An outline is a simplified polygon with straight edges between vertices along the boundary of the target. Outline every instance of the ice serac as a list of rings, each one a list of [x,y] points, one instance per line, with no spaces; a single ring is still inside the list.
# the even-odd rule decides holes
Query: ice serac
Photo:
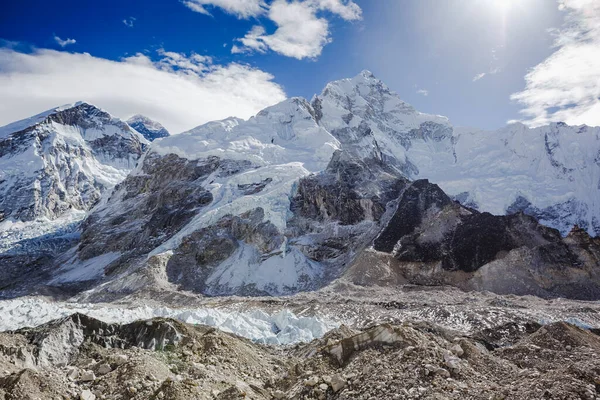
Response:
[[[144,136],[148,141],[153,141],[157,139],[169,136],[171,134],[161,124],[143,115],[138,114],[133,116],[126,121],[128,125]]]

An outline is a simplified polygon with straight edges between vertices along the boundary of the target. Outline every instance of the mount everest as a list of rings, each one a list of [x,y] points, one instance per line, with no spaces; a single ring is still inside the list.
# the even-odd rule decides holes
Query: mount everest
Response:
[[[600,128],[574,127],[558,124],[531,129],[517,123],[494,132],[455,129],[445,117],[420,113],[402,100],[367,70],[353,78],[333,82],[310,101],[295,97],[268,108],[246,121],[234,118],[209,123],[171,137],[140,117],[129,121],[133,127],[86,103],[54,110],[0,129],[0,210],[3,216],[2,237],[6,244],[0,257],[4,296],[35,292],[75,294],[92,301],[117,298],[138,292],[161,293],[184,291],[209,295],[278,295],[317,289],[337,279],[363,285],[448,284],[466,289],[580,298],[600,298],[600,242],[592,237],[600,233]],[[88,213],[83,223],[66,232],[50,229],[15,242],[12,236],[25,230],[8,228],[44,219],[47,227],[75,212]],[[50,249],[43,243],[56,242],[56,231],[62,239]]]
[[[171,134],[158,122],[154,121],[149,118],[139,114],[134,116],[133,116],[126,121],[129,126],[135,130],[143,135],[148,141],[152,141],[156,139],[166,137]]]

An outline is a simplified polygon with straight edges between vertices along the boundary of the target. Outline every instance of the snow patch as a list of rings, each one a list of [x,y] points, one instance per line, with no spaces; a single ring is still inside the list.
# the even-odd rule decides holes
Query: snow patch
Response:
[[[57,276],[49,283],[52,284],[86,281],[101,278],[104,274],[104,268],[121,256],[121,253],[117,252],[109,252],[87,260],[77,260],[73,262],[65,263],[66,266],[61,268],[57,271]]]
[[[248,285],[253,285],[258,290],[274,295],[285,293],[291,289],[297,289],[302,282],[313,282],[323,276],[323,270],[320,264],[310,260],[295,248],[291,248],[289,252],[270,256],[266,260],[262,260],[262,256],[254,246],[247,245],[242,243],[236,252],[220,265],[216,269],[206,280],[209,289],[207,294],[220,294],[235,293],[238,288]]]

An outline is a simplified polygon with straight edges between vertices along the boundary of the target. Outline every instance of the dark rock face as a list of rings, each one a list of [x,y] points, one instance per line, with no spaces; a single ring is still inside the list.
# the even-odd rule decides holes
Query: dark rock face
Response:
[[[508,233],[506,221],[495,217],[487,213],[483,213],[466,218],[465,222],[457,227],[455,235],[450,245],[451,252],[449,257],[444,258],[443,267],[452,270],[462,269],[468,272],[475,271],[480,267],[495,259],[499,252],[504,251],[509,251],[518,246]]]
[[[322,221],[328,219],[337,220],[344,225],[352,225],[364,219],[366,211],[362,206],[360,196],[345,182],[337,180],[330,182],[324,182],[317,177],[312,177],[301,180],[292,206],[292,210],[302,216]],[[378,219],[383,211],[381,204],[375,203],[371,209],[372,214],[374,218]],[[370,198],[365,200],[372,201]]]
[[[387,171],[382,163],[377,160],[368,160],[362,161],[348,157],[340,152],[336,152],[326,170],[321,174],[308,177],[300,180],[297,192],[292,202],[291,209],[296,215],[321,222],[329,220],[339,221],[341,225],[354,225],[366,219],[378,221],[385,211],[387,203],[398,194],[405,181],[397,176],[393,171]]]
[[[198,162],[180,158],[173,154],[162,157],[150,153],[144,160],[142,174],[132,175],[116,187],[112,196],[117,196],[123,200],[117,214],[109,207],[111,202],[88,217],[83,223],[81,239],[79,246],[79,257],[84,260],[112,251],[126,253],[128,258],[146,253],[161,244],[187,223],[195,214],[195,209],[208,205],[212,200],[212,194],[197,183],[221,168],[227,171],[227,163],[222,163],[217,157]],[[108,219],[106,213],[109,209],[112,215]]]
[[[288,223],[288,230],[286,234],[305,256],[326,266],[327,276],[324,283],[339,276],[362,250],[369,245],[377,233],[388,208],[388,203],[397,197],[407,181],[398,175],[396,170],[390,168],[380,160],[376,159],[359,160],[342,152],[336,152],[328,166],[322,173],[301,179],[290,207],[293,216]]]
[[[467,272],[473,272],[507,252],[522,246],[531,247],[561,242],[560,235],[555,231],[537,224],[533,218],[522,215],[498,216],[466,209],[455,203],[436,185],[424,180],[418,180],[409,186],[402,194],[396,211],[390,222],[374,242],[374,249],[394,254],[396,258],[402,261],[412,261],[425,262],[440,261],[443,268],[447,270],[461,270]],[[439,218],[441,214],[452,217],[454,221],[440,228],[446,231],[434,232],[435,227],[429,223],[434,219]],[[547,256],[560,257],[558,249],[544,252]],[[569,252],[565,245],[558,245],[569,260]],[[427,236],[439,234],[437,240],[427,240]],[[520,231],[522,227],[527,233]]]
[[[399,239],[411,233],[421,225],[427,211],[432,208],[436,208],[440,210],[447,206],[451,206],[452,202],[444,192],[436,185],[429,184],[428,180],[420,180],[411,184],[402,194],[395,214],[374,243],[375,249],[386,252],[392,252]]]
[[[239,247],[241,242],[255,246],[261,254],[270,255],[281,247],[285,239],[273,224],[264,220],[264,211],[260,208],[236,216],[226,216],[220,219],[216,224],[206,228],[198,230],[183,239],[181,244],[167,263],[166,270],[169,281],[178,284],[181,289],[203,293],[207,292],[206,280],[215,267],[230,257]]]
[[[600,239],[590,237],[582,228],[575,228],[566,238],[562,238],[559,231],[539,224],[534,218],[521,213],[505,216],[496,216],[465,208],[454,202],[437,186],[421,179],[409,185],[400,196],[396,211],[388,224],[374,241],[374,250],[390,253],[402,264],[411,265],[409,274],[416,283],[426,283],[422,280],[426,275],[429,281],[438,283],[451,282],[461,287],[485,289],[503,293],[534,294],[542,296],[564,296],[582,299],[592,299],[600,297]],[[475,274],[461,277],[453,273]],[[436,264],[440,269],[430,269]]]

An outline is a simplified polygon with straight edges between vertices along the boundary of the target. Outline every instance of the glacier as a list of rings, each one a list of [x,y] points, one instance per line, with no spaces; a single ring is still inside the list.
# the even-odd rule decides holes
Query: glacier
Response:
[[[216,327],[223,331],[235,334],[252,340],[259,343],[281,345],[289,345],[302,342],[309,342],[324,335],[331,330],[340,326],[340,322],[317,316],[298,316],[286,309],[270,314],[258,309],[251,311],[243,312],[212,308],[183,308],[179,309],[166,307],[136,306],[131,307],[97,303],[93,304],[47,301],[42,298],[25,297],[17,299],[0,301],[0,313],[3,317],[0,321],[0,331],[11,331],[26,327],[33,327],[77,313],[81,313],[108,323],[128,323],[139,320],[145,320],[157,317],[172,318],[192,325],[197,324]]]

